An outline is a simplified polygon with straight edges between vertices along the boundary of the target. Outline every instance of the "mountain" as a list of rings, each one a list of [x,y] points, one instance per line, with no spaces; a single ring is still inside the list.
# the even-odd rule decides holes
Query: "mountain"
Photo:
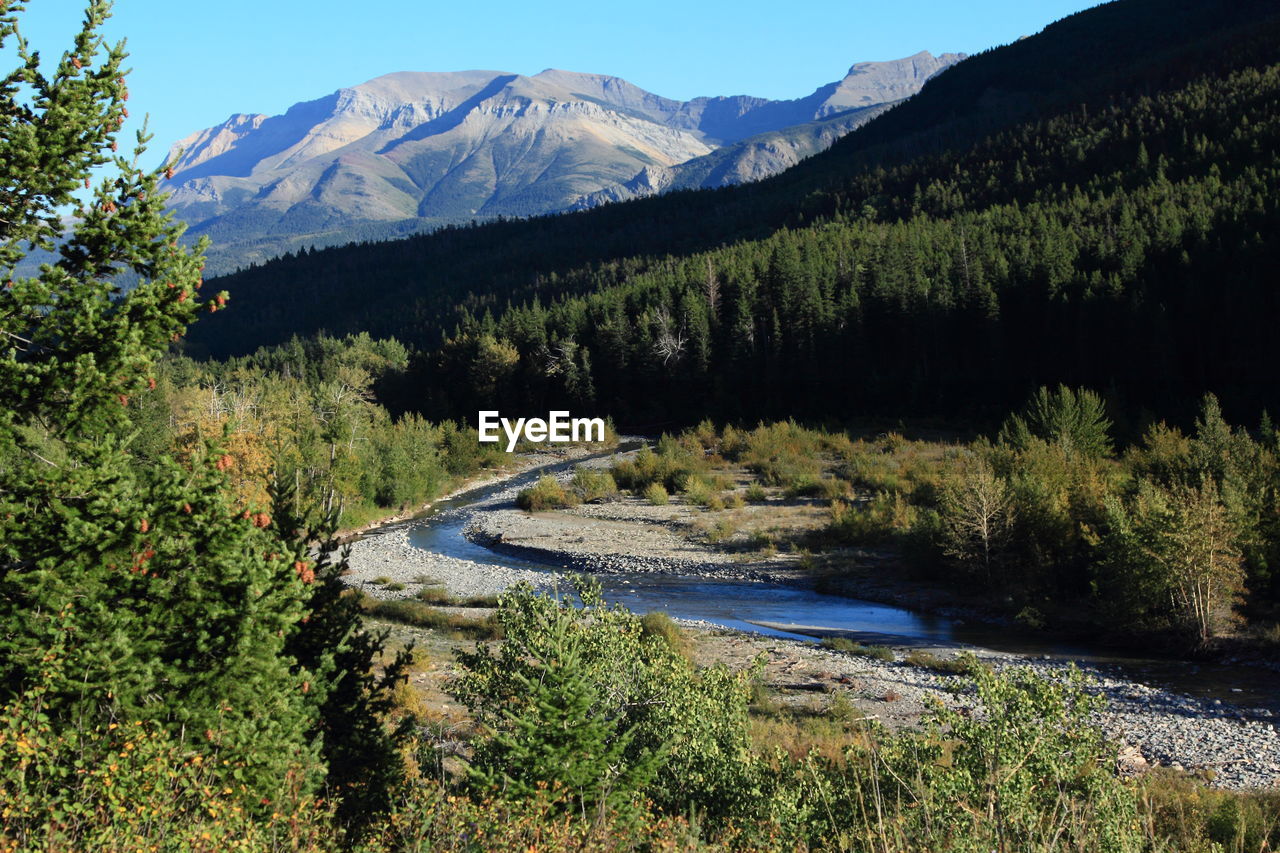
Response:
[[[408,378],[396,404],[439,416],[470,416],[481,389],[499,389],[503,405],[535,412],[551,405],[613,414],[619,423],[649,430],[699,417],[842,416],[871,413],[955,415],[1009,410],[1039,384],[1088,385],[1137,406],[1168,412],[1211,389],[1248,418],[1276,402],[1272,360],[1277,299],[1273,272],[1280,263],[1280,159],[1280,11],[1271,0],[1118,0],[1058,21],[1033,37],[975,56],[930,81],[919,94],[777,177],[721,189],[677,192],[558,216],[453,228],[404,240],[301,253],[209,283],[230,293],[230,307],[194,326],[187,352],[225,356],[324,332],[394,336],[423,350],[420,372]]]
[[[831,117],[756,135],[740,141],[729,143],[707,154],[673,166],[648,165],[629,181],[609,186],[579,198],[571,208],[577,210],[679,190],[711,189],[758,181],[780,173],[812,155],[823,151],[844,135],[860,127],[899,103],[895,101],[837,113]]]
[[[195,235],[209,234],[219,246],[210,261],[215,269],[261,260],[284,249],[408,233],[450,223],[556,212],[608,200],[599,192],[612,189],[619,199],[636,195],[643,175],[662,175],[660,188],[735,183],[773,175],[877,114],[879,109],[913,95],[929,78],[963,58],[955,53],[936,57],[926,52],[898,61],[855,64],[842,80],[822,87],[807,97],[783,102],[740,96],[675,101],[649,93],[619,78],[549,69],[531,77],[501,72],[395,73],[293,107],[281,116],[238,115],[176,143],[171,150],[171,204]],[[716,161],[703,159],[727,146],[730,150]],[[784,131],[778,141],[760,136]]]

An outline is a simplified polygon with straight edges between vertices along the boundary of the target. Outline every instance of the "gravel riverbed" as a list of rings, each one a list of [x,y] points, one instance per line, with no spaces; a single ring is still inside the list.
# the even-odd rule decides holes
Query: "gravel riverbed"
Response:
[[[1201,700],[1137,682],[1108,669],[1076,664],[1089,681],[1088,690],[1105,696],[1108,705],[1094,717],[1108,737],[1122,746],[1119,759],[1126,772],[1140,772],[1153,764],[1204,772],[1214,786],[1232,788],[1263,788],[1280,786],[1280,716],[1274,708],[1242,707],[1215,700]],[[970,705],[972,700],[952,692],[964,679],[901,662],[889,662],[832,651],[810,643],[729,630],[706,622],[679,620],[688,628],[710,633],[708,657],[744,666],[759,654],[766,659],[766,681],[800,695],[844,693],[860,711],[894,728],[915,724],[926,711],[928,697],[938,698],[949,706]],[[1072,662],[966,647],[982,662],[997,670],[1024,666],[1046,677],[1062,677]],[[948,659],[962,650],[957,647],[931,646],[923,650]],[[899,658],[920,646],[893,647]]]
[[[572,513],[524,513],[514,508],[514,495],[537,477],[537,472],[509,476],[507,486],[473,503],[446,511],[468,538],[496,550],[553,562],[574,570],[678,573],[737,579],[774,579],[795,571],[785,558],[766,564],[745,564],[677,535],[669,512],[653,512],[637,500],[580,507]],[[1269,707],[1244,707],[1219,700],[1202,700],[1141,683],[1109,669],[1080,666],[1109,704],[1096,718],[1108,736],[1122,745],[1121,764],[1133,773],[1156,764],[1203,772],[1214,786],[1237,788],[1280,787],[1280,698]],[[806,642],[728,630],[708,623],[685,622],[700,632],[699,655],[734,666],[746,666],[757,654],[766,657],[766,681],[786,694],[807,697],[844,693],[864,713],[891,725],[912,725],[925,712],[927,696],[953,703],[966,701],[951,691],[958,678],[900,662],[887,662],[835,652]],[[347,581],[380,598],[412,597],[425,583],[439,584],[457,597],[494,594],[521,580],[545,589],[563,579],[557,574],[478,562],[424,550],[410,544],[409,521],[381,529],[353,544]],[[979,659],[997,669],[1025,665],[1044,675],[1060,675],[1070,662],[971,648]],[[541,457],[525,466],[560,461],[551,471],[564,479],[571,474],[572,462]],[[958,646],[928,648],[943,657],[955,655]],[[405,588],[396,591],[371,581],[384,578]]]

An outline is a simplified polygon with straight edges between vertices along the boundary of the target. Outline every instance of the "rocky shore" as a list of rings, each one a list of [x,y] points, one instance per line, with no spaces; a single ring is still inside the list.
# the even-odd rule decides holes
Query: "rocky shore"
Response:
[[[376,598],[388,599],[410,597],[425,587],[441,588],[456,599],[494,595],[519,582],[527,582],[540,589],[553,585],[557,576],[542,572],[485,564],[428,551],[409,544],[409,528],[402,527],[366,538],[353,545],[348,564],[349,573],[344,579],[351,585]]]
[[[438,516],[472,541],[498,552],[564,566],[567,570],[653,572],[737,579],[784,581],[800,575],[797,559],[783,555],[747,562],[726,551],[707,547],[682,534],[694,510],[686,507],[653,507],[633,499],[579,507],[570,512],[526,513],[514,508],[515,494],[547,470],[564,479],[572,474],[573,461],[558,460],[552,467],[511,477],[505,487]],[[1147,685],[1105,668],[1081,667],[1109,703],[1096,721],[1122,748],[1121,764],[1134,773],[1156,764],[1200,772],[1214,785],[1235,788],[1280,786],[1280,706],[1244,707],[1218,700],[1203,700]],[[961,679],[899,660],[919,643],[899,646],[894,663],[832,651],[811,643],[728,630],[708,623],[687,623],[698,632],[697,653],[703,661],[746,667],[758,654],[766,658],[765,681],[784,698],[806,700],[843,693],[862,713],[891,725],[909,725],[919,720],[930,697],[964,703],[964,696],[952,692]],[[411,596],[426,584],[440,585],[457,598],[493,594],[521,580],[546,589],[562,578],[555,573],[451,556],[411,545],[409,523],[384,528],[352,545],[350,583],[383,598]],[[1044,675],[1060,675],[1069,662],[973,648],[980,660],[997,669],[1025,665]],[[926,650],[944,658],[958,654],[958,646],[936,646]],[[608,458],[585,464],[608,464]]]
[[[1079,665],[1090,683],[1087,689],[1107,697],[1107,708],[1096,715],[1096,721],[1111,739],[1123,746],[1118,757],[1125,772],[1140,772],[1155,764],[1202,773],[1213,785],[1230,788],[1265,788],[1280,785],[1280,714],[1273,708],[1245,708],[1214,700],[1202,700],[1139,683],[1107,669]],[[804,701],[816,694],[844,694],[860,712],[895,728],[917,723],[933,698],[951,706],[972,704],[963,691],[963,677],[938,672],[902,661],[889,662],[830,650],[802,641],[748,634],[698,622],[685,622],[685,626],[708,634],[699,647],[704,662],[721,661],[744,667],[759,654],[766,659],[765,681],[793,701]],[[997,670],[1026,666],[1044,677],[1061,677],[1071,664],[1067,661],[968,648],[981,662]],[[912,651],[925,651],[944,659],[958,655],[957,647],[891,646],[899,659]]]

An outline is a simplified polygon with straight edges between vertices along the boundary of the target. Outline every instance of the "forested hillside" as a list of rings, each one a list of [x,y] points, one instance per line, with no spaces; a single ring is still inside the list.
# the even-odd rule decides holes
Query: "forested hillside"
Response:
[[[1044,381],[1065,382],[1100,388],[1165,412],[1212,389],[1240,406],[1264,407],[1275,386],[1269,358],[1278,298],[1274,288],[1280,137],[1280,65],[1199,80],[1172,92],[1121,100],[1104,109],[1082,109],[1007,131],[963,153],[924,158],[852,179],[843,198],[862,201],[862,209],[835,199],[821,223],[694,256],[656,261],[589,295],[530,305],[464,324],[423,377],[439,411],[468,411],[489,398],[536,408],[552,402],[601,408],[630,423],[690,419],[707,412],[724,417],[852,415],[861,412],[941,414],[1009,403]]]
[[[1165,407],[1185,392],[1218,391],[1229,410],[1256,417],[1269,297],[1265,284],[1274,179],[1274,74],[1279,14],[1264,2],[1175,4],[1124,0],[1074,15],[1034,36],[968,60],[926,86],[920,95],[777,178],[747,187],[666,196],[565,216],[452,229],[426,237],[305,254],[218,280],[232,295],[232,307],[195,331],[191,354],[228,355],[314,333],[365,330],[431,350],[451,336],[442,353],[419,359],[423,386],[403,403],[452,416],[474,409],[476,395],[500,389],[521,403],[587,402],[637,427],[700,415],[954,414],[1014,406],[1036,384],[1062,381],[1108,389],[1135,406]],[[1215,283],[1230,269],[1231,298]]]

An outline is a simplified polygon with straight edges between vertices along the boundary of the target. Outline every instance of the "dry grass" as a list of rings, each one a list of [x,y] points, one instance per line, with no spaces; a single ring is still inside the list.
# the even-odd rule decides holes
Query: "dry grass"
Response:
[[[360,604],[365,613],[373,617],[417,627],[442,631],[458,639],[494,639],[502,637],[502,627],[493,614],[475,617],[459,613],[451,613],[412,599],[402,599],[382,601],[363,595]]]

